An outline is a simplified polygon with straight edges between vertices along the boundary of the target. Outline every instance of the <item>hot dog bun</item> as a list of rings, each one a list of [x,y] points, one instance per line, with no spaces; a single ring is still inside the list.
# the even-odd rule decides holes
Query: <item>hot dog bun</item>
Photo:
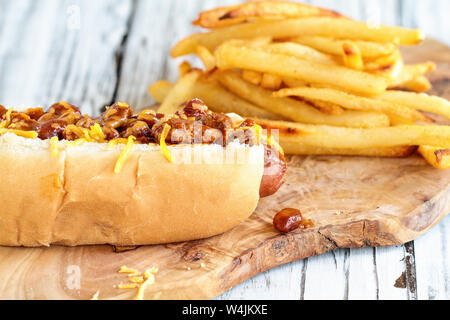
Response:
[[[72,246],[94,244],[136,245],[175,242],[203,238],[219,234],[233,227],[251,215],[259,199],[259,190],[264,168],[264,146],[258,145],[250,146],[233,142],[224,147],[217,145],[175,145],[169,147],[174,159],[173,163],[166,161],[158,145],[136,144],[127,159],[126,164],[119,173],[114,173],[113,169],[124,146],[120,143],[109,150],[106,143],[86,143],[79,146],[70,146],[64,141],[59,141],[57,154],[52,155],[50,141],[46,140],[23,138],[10,133],[0,136],[0,201],[1,205],[0,216],[1,227],[0,245],[13,246],[46,246],[53,244]],[[191,150],[195,157],[193,161],[186,160],[186,150]]]

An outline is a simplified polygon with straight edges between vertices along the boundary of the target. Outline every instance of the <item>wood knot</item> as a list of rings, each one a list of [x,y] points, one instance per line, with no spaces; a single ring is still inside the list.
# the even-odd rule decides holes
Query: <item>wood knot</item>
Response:
[[[204,254],[203,253],[200,249],[196,248],[191,248],[184,254],[183,259],[188,262],[194,262],[199,260],[203,258]]]

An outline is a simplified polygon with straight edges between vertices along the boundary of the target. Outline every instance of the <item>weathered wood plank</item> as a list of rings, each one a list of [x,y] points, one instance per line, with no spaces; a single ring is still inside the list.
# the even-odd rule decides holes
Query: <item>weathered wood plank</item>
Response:
[[[404,259],[405,251],[404,246],[395,246],[391,247],[384,247],[374,248],[376,267],[378,282],[379,294],[378,298],[381,300],[404,300],[408,298],[407,288],[401,283],[397,282],[398,279],[403,280],[402,275],[406,275],[406,269]]]
[[[0,69],[3,75],[0,79],[0,101],[7,106],[25,106],[46,105],[62,99],[67,100],[80,107],[85,112],[97,114],[100,107],[110,102],[116,84],[115,58],[114,54],[120,43],[126,28],[126,24],[130,9],[130,1],[107,0],[97,1],[65,1],[47,0],[38,2],[30,0],[7,2],[7,10],[3,14],[0,42]]]
[[[155,1],[138,1],[136,5],[136,12],[124,49],[123,68],[117,93],[117,99],[126,101],[135,107],[144,107],[154,102],[147,92],[148,85],[157,80],[164,79],[175,81],[177,77],[176,63],[169,58],[169,52],[174,40],[193,32],[190,24],[192,13],[196,12],[198,3],[187,1],[183,2]]]
[[[348,293],[349,262],[348,258],[350,254],[350,249],[343,249],[331,252],[316,257],[308,258],[304,282],[305,280],[304,292],[302,298],[306,300],[321,299],[348,299]]]
[[[172,1],[135,1],[135,13],[124,48],[121,76],[117,92],[117,99],[126,101],[137,108],[142,108],[154,104],[154,101],[147,91],[148,86],[157,80],[164,79],[175,82],[178,78],[178,64],[186,59],[195,66],[201,67],[201,63],[196,57],[191,56],[174,59],[170,59],[170,49],[179,40],[195,32],[198,32],[202,29],[193,26],[192,22],[201,11],[223,5],[230,5],[239,1],[230,0],[224,1],[211,1],[197,0],[189,1],[176,0]]]
[[[297,300],[301,298],[302,292],[302,271],[306,266],[308,259],[297,261],[264,272],[235,287],[217,298],[221,300],[228,300],[232,299],[239,300],[268,299],[266,300]]]
[[[375,300],[379,298],[379,283],[375,252],[373,248],[367,247],[369,248],[354,249],[350,250],[349,260],[348,299]]]
[[[448,217],[433,229],[415,241],[416,275],[417,273],[417,293],[419,299],[433,299],[446,300],[450,299],[450,274],[449,270],[450,258],[450,247],[448,244],[450,240],[449,236],[450,232],[450,220]]]

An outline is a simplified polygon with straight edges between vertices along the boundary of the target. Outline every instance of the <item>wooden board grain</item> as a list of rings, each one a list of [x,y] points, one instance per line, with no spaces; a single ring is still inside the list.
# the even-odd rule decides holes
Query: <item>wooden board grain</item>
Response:
[[[100,290],[100,299],[127,299],[135,297],[135,290],[122,290],[115,287],[118,283],[127,282],[127,277],[117,272],[121,265],[142,269],[153,266],[160,267],[155,283],[146,290],[145,299],[206,299],[215,297],[237,284],[263,271],[288,262],[320,254],[338,248],[349,248],[403,244],[420,236],[441,220],[450,210],[450,171],[438,171],[430,167],[420,157],[414,156],[407,159],[372,159],[353,157],[289,157],[289,168],[285,184],[275,196],[261,200],[255,212],[250,218],[229,232],[209,239],[173,244],[154,246],[143,246],[131,251],[115,252],[111,246],[90,246],[70,248],[56,246],[48,248],[0,248],[0,299],[89,299],[96,291]],[[432,76],[435,92],[450,98],[448,90],[450,74],[450,49],[438,43],[429,41],[420,47],[408,48],[405,53],[408,61],[435,60],[438,64],[438,69]],[[271,221],[274,214],[283,207],[296,207],[301,209],[306,217],[316,222],[314,228],[285,235],[280,234],[273,229]]]

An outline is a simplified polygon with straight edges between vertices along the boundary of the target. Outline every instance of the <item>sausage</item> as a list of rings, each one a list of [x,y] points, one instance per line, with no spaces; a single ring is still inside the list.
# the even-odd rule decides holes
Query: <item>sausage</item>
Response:
[[[285,174],[287,167],[285,158],[283,154],[276,147],[265,144],[264,146],[265,148],[264,171],[260,187],[260,197],[266,197],[271,195],[275,193],[280,188],[283,183],[283,178]]]

